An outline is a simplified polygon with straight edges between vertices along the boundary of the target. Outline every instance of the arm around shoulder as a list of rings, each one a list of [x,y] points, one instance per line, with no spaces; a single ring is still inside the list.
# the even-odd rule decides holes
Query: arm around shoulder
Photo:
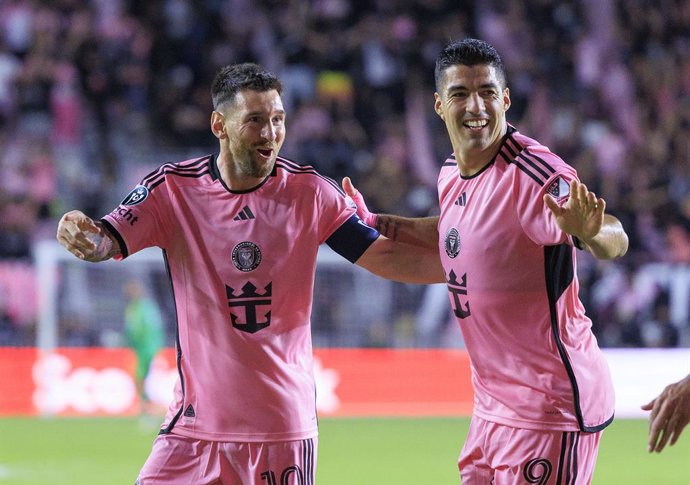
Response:
[[[382,215],[377,215],[375,228],[383,235],[390,239],[404,243],[424,248],[433,249],[437,252],[439,235],[438,234],[438,216],[411,218],[384,214]]]
[[[345,177],[342,182],[344,192],[349,196],[356,207],[358,217],[371,227],[375,228],[378,232],[390,239],[401,242],[431,249],[437,248],[438,242],[438,217],[407,218],[395,215],[373,213],[369,211],[362,195],[354,186],[349,177]]]
[[[355,263],[382,278],[407,283],[422,284],[441,283],[446,281],[437,248],[422,247],[404,243],[390,239],[384,236],[379,236],[369,247]]]

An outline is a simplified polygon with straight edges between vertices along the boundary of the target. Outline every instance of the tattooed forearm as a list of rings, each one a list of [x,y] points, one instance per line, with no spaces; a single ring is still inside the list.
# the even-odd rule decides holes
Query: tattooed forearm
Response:
[[[390,239],[394,240],[398,240],[398,223],[394,217],[383,215],[378,215],[376,223],[376,229],[383,235]]]

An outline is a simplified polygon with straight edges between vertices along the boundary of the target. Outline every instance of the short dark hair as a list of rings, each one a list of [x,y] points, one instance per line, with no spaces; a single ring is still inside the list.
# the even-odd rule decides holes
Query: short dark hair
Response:
[[[277,76],[258,65],[253,63],[242,63],[223,67],[216,74],[212,83],[211,93],[214,111],[216,110],[226,101],[233,100],[235,96],[239,91],[247,89],[260,92],[275,90],[282,95],[282,84]]]
[[[445,70],[454,65],[464,65],[468,66],[483,65],[493,66],[496,70],[500,82],[503,89],[507,86],[507,82],[504,65],[500,56],[494,47],[485,41],[471,38],[467,38],[462,40],[456,40],[452,41],[442,49],[437,58],[435,68],[435,77],[436,89],[439,94]]]

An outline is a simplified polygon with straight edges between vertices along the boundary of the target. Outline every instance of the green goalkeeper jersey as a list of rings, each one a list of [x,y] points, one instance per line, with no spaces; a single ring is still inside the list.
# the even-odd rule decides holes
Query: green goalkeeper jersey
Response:
[[[128,343],[138,354],[146,353],[149,354],[155,354],[163,345],[164,338],[162,318],[158,307],[155,302],[147,298],[139,298],[131,301],[128,304],[125,311],[125,332]]]

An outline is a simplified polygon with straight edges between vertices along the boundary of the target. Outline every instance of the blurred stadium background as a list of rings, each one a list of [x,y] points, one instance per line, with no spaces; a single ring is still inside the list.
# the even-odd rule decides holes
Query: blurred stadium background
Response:
[[[509,2],[430,0],[148,0],[0,0],[0,483],[59,483],[22,472],[67,464],[68,483],[80,483],[98,454],[128,481],[146,455],[155,430],[137,425],[137,399],[131,378],[135,363],[123,340],[124,285],[133,279],[142,282],[165,316],[168,348],[173,345],[174,321],[167,276],[155,249],[121,264],[90,265],[71,259],[53,243],[57,220],[64,211],[77,207],[95,217],[109,212],[145,174],[160,164],[210,153],[217,145],[209,130],[209,81],[219,65],[253,60],[278,73],[284,81],[289,133],[281,154],[337,179],[350,175],[374,211],[415,216],[436,213],[435,181],[439,164],[451,151],[443,125],[433,111],[433,64],[437,51],[451,38],[474,36],[493,42],[505,60],[513,104],[507,118],[523,132],[539,139],[572,164],[588,187],[606,198],[609,210],[623,221],[632,242],[626,257],[604,264],[579,253],[580,295],[611,362],[618,393],[618,416],[639,419],[612,426],[609,451],[605,437],[599,483],[689,483],[690,471],[687,461],[673,462],[690,451],[688,435],[667,456],[644,456],[645,426],[638,408],[671,382],[690,372],[690,23],[690,2],[683,0],[522,0]],[[320,255],[313,320],[322,425],[320,464],[321,483],[368,483],[330,478],[351,459],[362,468],[368,443],[385,475],[370,483],[401,483],[455,483],[454,465],[472,398],[462,337],[450,317],[444,287],[401,285],[378,280],[325,250]],[[122,450],[145,444],[126,465],[110,459],[116,449],[87,446],[64,449],[44,463],[30,449],[56,450],[51,438],[75,431],[75,441],[89,435],[83,428],[99,434],[123,430]],[[425,443],[439,444],[443,460],[419,465],[423,479],[409,473],[396,480],[391,471],[414,467],[420,450],[405,458],[395,444],[419,438],[420,430],[401,437],[384,424],[405,422],[390,417],[410,419],[417,430],[439,428]],[[148,388],[158,402],[166,403],[174,370],[170,348],[160,354]],[[352,433],[353,444],[336,449],[342,426]],[[629,467],[628,479],[605,473]],[[446,469],[443,475],[427,475],[436,466]]]

